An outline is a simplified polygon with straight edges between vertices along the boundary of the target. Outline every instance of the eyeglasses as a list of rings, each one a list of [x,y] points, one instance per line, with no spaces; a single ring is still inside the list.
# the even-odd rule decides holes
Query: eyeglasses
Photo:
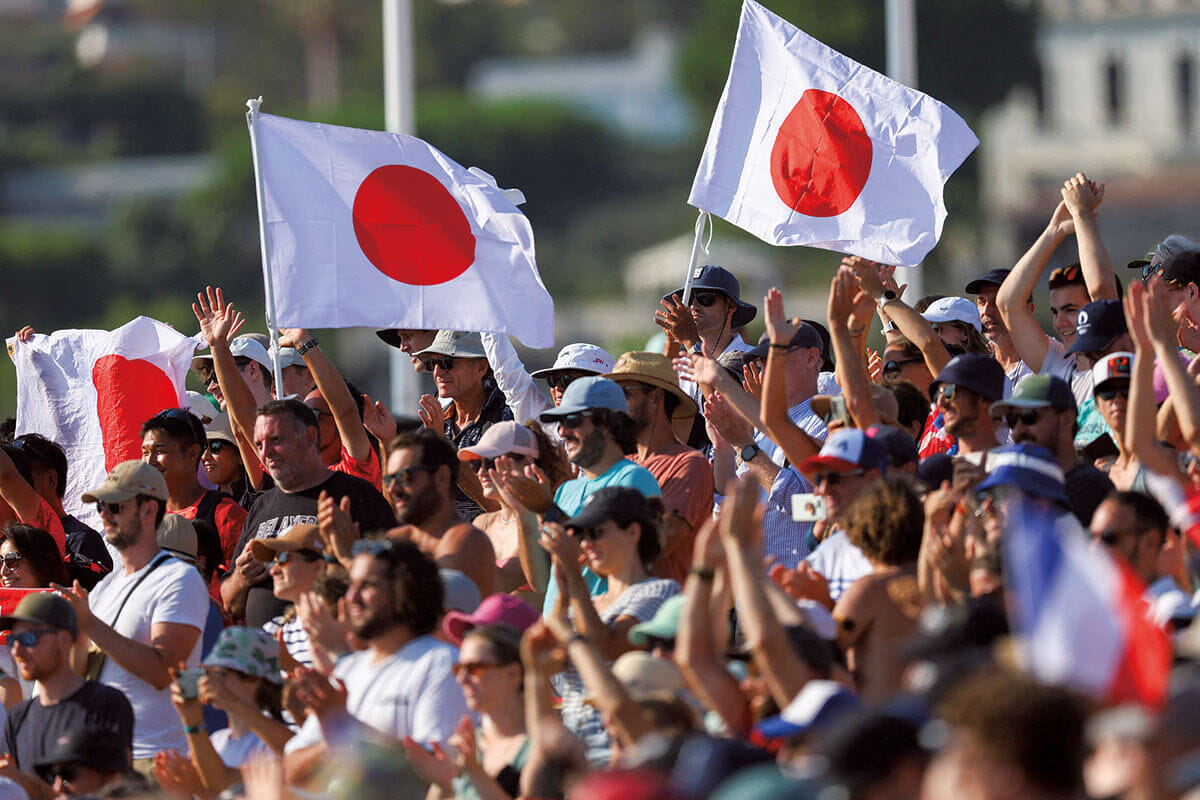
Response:
[[[320,560],[324,557],[314,550],[305,548],[295,551],[282,551],[276,554],[272,562],[274,564],[285,565],[295,557],[299,557],[310,563]]]
[[[1003,419],[1005,423],[1009,428],[1013,428],[1019,423],[1029,427],[1035,425],[1041,420],[1041,412],[1036,409],[1027,409],[1019,412],[1014,411],[1004,415]]]
[[[102,514],[106,509],[110,515],[118,515],[130,500],[115,503],[102,501],[97,501],[96,506],[97,513]]]
[[[957,388],[956,384],[944,383],[939,386],[937,393],[935,402],[939,404],[943,402],[953,402],[957,394]]]
[[[31,648],[36,646],[42,637],[49,634],[56,633],[59,629],[49,628],[41,628],[43,629],[29,630],[18,632],[10,632],[9,637],[9,644],[10,648],[18,644],[26,648]]]
[[[491,470],[495,468],[497,458],[481,458],[470,461],[469,463],[474,471],[479,472],[482,470]],[[507,453],[502,457],[506,457],[517,463],[522,463],[528,458],[527,455],[519,453]]]
[[[583,411],[567,414],[558,418],[558,424],[567,429],[576,429],[582,426],[584,418],[592,416],[590,411]]]
[[[395,483],[402,485],[406,485],[412,482],[415,473],[420,472],[430,472],[438,469],[437,465],[418,465],[406,468],[402,468],[393,473],[383,475],[383,483],[385,487]]]
[[[837,486],[849,477],[860,477],[866,474],[862,468],[844,472],[827,472],[814,475],[812,482],[814,487],[825,484],[831,487]]]
[[[710,307],[715,304],[720,295],[717,291],[693,291],[690,297],[689,304],[696,303],[703,307]]]
[[[425,370],[432,373],[434,369],[439,367],[444,370],[448,371],[453,369],[456,363],[456,358],[451,356],[443,356],[445,357],[427,359],[422,361]]]
[[[20,553],[11,552],[0,556],[0,567],[10,570],[15,570],[25,559]]]
[[[922,359],[904,359],[900,360],[890,360],[885,362],[883,369],[883,374],[894,374],[899,373],[900,369],[905,365],[915,363],[920,363]]]
[[[545,380],[549,387],[553,389],[565,390],[571,383],[583,376],[582,374],[569,372],[555,372],[546,376]]]
[[[224,449],[235,447],[232,443],[222,440],[208,440],[205,446],[206,451],[210,452],[214,455],[219,455]]]
[[[501,664],[482,662],[459,662],[454,665],[452,669],[455,678],[462,680],[465,675],[469,675],[471,679],[477,680],[481,678],[486,670],[502,666]]]
[[[1107,385],[1104,388],[1095,390],[1096,397],[1107,401],[1113,401],[1118,395],[1127,398],[1129,394],[1129,387],[1126,382],[1125,384]]]

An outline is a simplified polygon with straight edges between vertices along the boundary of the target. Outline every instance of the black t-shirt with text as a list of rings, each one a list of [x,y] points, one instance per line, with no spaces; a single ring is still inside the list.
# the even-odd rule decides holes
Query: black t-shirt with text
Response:
[[[340,472],[331,472],[327,480],[315,487],[296,493],[287,493],[276,487],[260,494],[250,508],[237,549],[237,555],[241,554],[252,538],[273,538],[284,533],[294,525],[306,523],[315,524],[318,498],[322,491],[328,492],[339,504],[342,497],[350,497],[351,516],[364,534],[393,527],[396,523],[393,511],[378,489],[365,480]],[[274,597],[272,578],[268,577],[249,588],[246,605],[246,626],[259,627],[285,611],[289,604]]]
[[[8,710],[3,746],[23,772],[33,773],[36,762],[50,755],[56,750],[58,739],[70,731],[84,727],[109,732],[119,740],[125,748],[132,748],[134,717],[130,702],[121,691],[95,681],[86,681],[81,687],[55,705],[43,706],[37,696],[22,702]]]

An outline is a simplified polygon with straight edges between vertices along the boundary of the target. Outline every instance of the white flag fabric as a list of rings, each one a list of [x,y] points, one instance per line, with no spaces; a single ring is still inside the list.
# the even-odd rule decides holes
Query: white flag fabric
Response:
[[[942,196],[943,184],[979,143],[972,131],[952,109],[926,95],[895,82],[822,44],[752,0],[744,0],[731,68],[692,187],[689,204],[723,218],[775,245],[805,245],[859,255],[885,264],[918,265],[940,237],[946,214]]]
[[[79,497],[99,484],[111,468],[122,461],[141,457],[140,425],[156,414],[168,408],[186,407],[184,396],[186,375],[199,341],[149,317],[139,317],[113,331],[91,330],[61,330],[48,335],[36,334],[27,343],[9,339],[9,350],[17,372],[17,434],[39,433],[63,446],[70,466],[63,504],[66,510],[86,520],[98,520],[94,507],[85,507]]]
[[[485,171],[460,166],[428,143],[412,136],[303,122],[257,112],[252,119],[263,191],[262,204],[269,267],[273,276],[276,313],[280,327],[369,327],[508,332],[532,348],[553,346],[553,302],[537,271],[531,225],[512,202],[523,199],[519,192],[500,190]]]

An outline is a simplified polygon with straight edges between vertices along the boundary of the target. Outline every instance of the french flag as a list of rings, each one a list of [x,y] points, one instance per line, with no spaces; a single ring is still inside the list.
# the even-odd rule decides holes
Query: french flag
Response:
[[[1072,514],[1055,517],[1048,511],[1027,506],[1013,509],[1005,535],[1009,611],[1014,630],[1022,638],[1026,665],[1038,680],[1072,686],[1113,703],[1136,702],[1155,710],[1164,705],[1173,655],[1169,636],[1148,617],[1144,586],[1128,565],[1092,544]]]

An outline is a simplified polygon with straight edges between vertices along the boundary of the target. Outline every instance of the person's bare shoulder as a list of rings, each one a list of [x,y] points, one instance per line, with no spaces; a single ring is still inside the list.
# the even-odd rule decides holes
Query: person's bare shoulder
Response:
[[[488,559],[494,561],[494,549],[490,539],[483,530],[469,523],[464,522],[451,526],[442,537],[442,545],[439,549],[445,552],[456,552],[465,551],[476,552],[482,558],[485,554]]]

